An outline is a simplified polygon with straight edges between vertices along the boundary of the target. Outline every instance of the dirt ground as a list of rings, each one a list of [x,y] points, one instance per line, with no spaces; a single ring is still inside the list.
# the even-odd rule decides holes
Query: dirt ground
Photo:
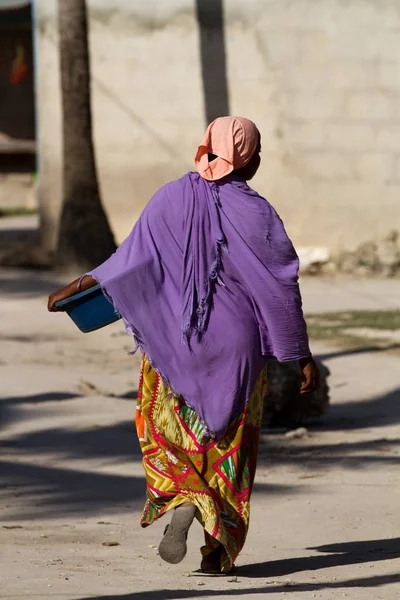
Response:
[[[330,599],[394,600],[400,598],[400,442],[400,356],[379,348],[372,351],[329,347],[328,341],[319,341],[313,348],[329,367],[332,405],[329,415],[309,426],[309,436],[292,440],[282,432],[264,432],[252,506],[252,519],[247,544],[238,560],[236,575],[225,578],[206,578],[197,573],[202,532],[196,523],[190,533],[188,555],[182,563],[174,567],[161,562],[156,549],[168,517],[144,530],[138,524],[144,497],[144,481],[133,421],[139,360],[126,354],[133,347],[120,322],[93,334],[81,335],[65,314],[48,314],[45,309],[46,294],[59,285],[59,279],[51,274],[0,270],[0,549],[0,597],[6,600],[105,600],[251,599],[287,597],[291,600]],[[302,284],[307,313],[400,307],[400,282],[341,282],[309,280]]]

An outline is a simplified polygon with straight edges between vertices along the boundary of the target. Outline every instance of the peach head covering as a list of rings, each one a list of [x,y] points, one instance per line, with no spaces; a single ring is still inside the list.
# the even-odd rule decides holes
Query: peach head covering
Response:
[[[195,164],[200,175],[205,179],[209,181],[215,181],[221,179],[235,170],[242,168],[250,161],[256,150],[260,138],[260,134],[255,124],[251,121],[242,117],[232,117],[228,116],[218,118],[209,125],[202,141],[199,146],[195,159]],[[209,162],[208,153],[215,154],[217,158]]]

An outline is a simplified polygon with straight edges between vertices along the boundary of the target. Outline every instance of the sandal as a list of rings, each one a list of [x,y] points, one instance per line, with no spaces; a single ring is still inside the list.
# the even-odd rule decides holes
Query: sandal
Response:
[[[225,576],[230,575],[235,572],[236,568],[234,563],[229,570],[224,570],[222,564],[223,560],[224,549],[221,544],[202,559],[200,569],[198,572],[203,574],[207,576],[217,577],[221,577]]]
[[[222,546],[219,546],[216,548],[202,559],[200,569],[204,574],[213,575],[221,574],[221,554]]]
[[[165,529],[163,538],[161,541],[158,549],[160,557],[165,561],[171,564],[176,564],[182,561],[187,552],[187,541],[188,531],[194,519],[197,508],[192,502],[186,502],[175,509],[170,523]]]

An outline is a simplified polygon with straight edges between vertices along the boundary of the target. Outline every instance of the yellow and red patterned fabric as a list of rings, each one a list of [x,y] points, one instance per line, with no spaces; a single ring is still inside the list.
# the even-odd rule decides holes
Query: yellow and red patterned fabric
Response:
[[[198,518],[205,531],[205,546],[201,549],[204,557],[221,543],[225,549],[221,561],[221,572],[228,572],[244,544],[249,524],[249,502],[256,469],[264,392],[266,383],[265,369],[261,374],[244,412],[232,422],[225,437],[219,442],[206,437],[205,428],[194,411],[187,406],[182,398],[175,396],[150,364],[147,357],[143,355],[137,405],[136,426],[143,455],[143,464],[146,476],[147,497],[141,520],[142,527],[146,527],[169,510],[189,500],[198,507]]]

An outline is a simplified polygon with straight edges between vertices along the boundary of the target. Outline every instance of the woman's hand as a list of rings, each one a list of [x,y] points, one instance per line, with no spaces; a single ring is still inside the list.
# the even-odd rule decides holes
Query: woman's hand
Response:
[[[314,392],[318,388],[320,381],[319,369],[317,365],[312,357],[308,357],[299,360],[301,370],[303,379],[300,390],[300,394],[308,394]]]
[[[48,301],[47,307],[50,312],[54,312],[63,311],[64,309],[60,307],[55,306],[57,302],[65,299],[79,292],[78,291],[77,286],[73,286],[73,284],[69,284],[69,285],[54,292],[49,296]]]
[[[78,278],[68,285],[60,289],[53,293],[49,295],[47,307],[50,312],[57,312],[65,310],[55,306],[56,303],[82,291],[89,289],[97,284],[96,280],[90,275],[85,275],[82,279]]]

